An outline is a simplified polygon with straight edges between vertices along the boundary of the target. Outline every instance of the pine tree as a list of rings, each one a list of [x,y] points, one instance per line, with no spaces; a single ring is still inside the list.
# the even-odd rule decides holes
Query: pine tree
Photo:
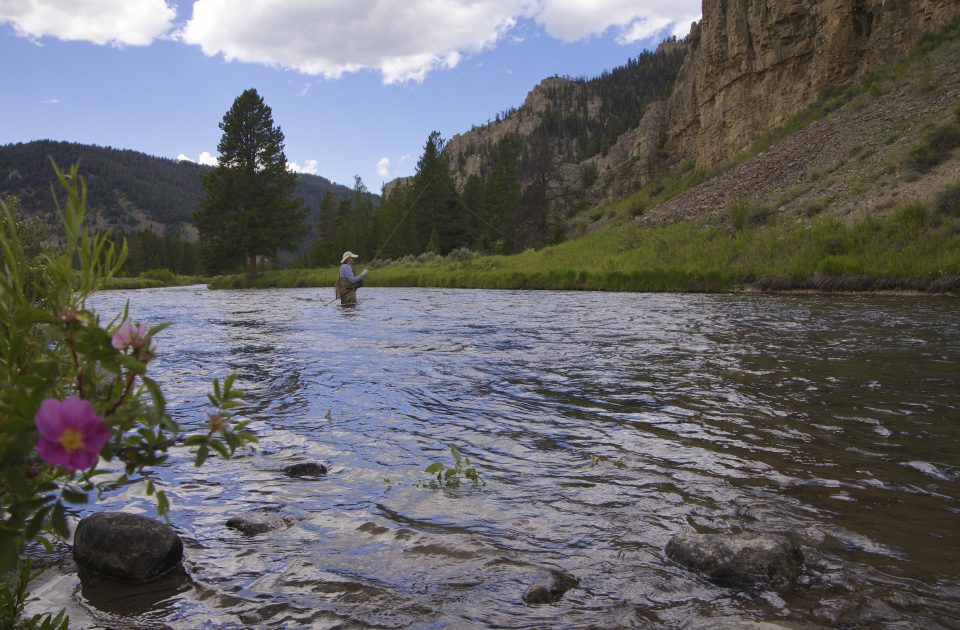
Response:
[[[414,178],[413,189],[417,200],[412,217],[417,236],[417,246],[413,253],[429,251],[431,247],[439,253],[445,253],[463,244],[464,236],[463,223],[447,156],[442,153],[445,142],[438,131],[432,131],[428,138],[422,155],[417,165],[417,172]],[[435,232],[436,238],[430,241]]]
[[[288,170],[283,147],[284,136],[280,128],[274,125],[271,108],[266,105],[255,89],[248,89],[237,98],[218,126],[223,132],[218,148],[218,165],[203,178],[206,195],[201,201],[201,207],[194,217],[198,229],[205,264],[209,271],[229,270],[246,261],[251,276],[256,277],[258,256],[274,256],[279,249],[295,249],[306,230],[304,223],[306,211],[301,200],[292,196],[297,180],[296,174]]]

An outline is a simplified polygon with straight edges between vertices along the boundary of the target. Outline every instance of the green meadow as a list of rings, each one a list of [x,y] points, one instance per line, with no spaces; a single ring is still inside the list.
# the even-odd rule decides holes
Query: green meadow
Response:
[[[721,292],[739,290],[913,290],[957,293],[960,289],[960,217],[936,208],[910,204],[882,219],[871,219],[849,226],[835,219],[784,217],[752,221],[749,207],[723,224],[686,223],[650,228],[627,224],[597,229],[585,236],[543,249],[507,256],[474,255],[459,250],[446,257],[427,254],[398,261],[357,263],[357,270],[369,265],[368,287],[455,287],[460,288],[683,292]],[[332,287],[338,268],[290,269],[263,272],[256,280],[243,275],[219,276],[210,280],[210,287],[220,289],[264,287]]]

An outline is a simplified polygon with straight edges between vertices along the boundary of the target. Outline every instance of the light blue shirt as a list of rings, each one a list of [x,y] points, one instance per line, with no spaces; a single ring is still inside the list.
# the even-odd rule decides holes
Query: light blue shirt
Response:
[[[367,275],[368,271],[365,271],[358,275],[355,275],[352,266],[348,263],[343,263],[340,268],[340,276],[353,285],[359,284]]]

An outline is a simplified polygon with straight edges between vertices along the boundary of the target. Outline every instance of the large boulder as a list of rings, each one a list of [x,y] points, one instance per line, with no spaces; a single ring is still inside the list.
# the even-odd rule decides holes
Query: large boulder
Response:
[[[81,520],[75,531],[73,552],[74,558],[78,565],[97,574],[127,583],[144,583],[153,580],[180,565],[183,555],[183,545],[181,539],[170,526],[142,515],[120,512],[103,512],[93,514]]]
[[[711,534],[681,533],[671,539],[666,548],[667,555],[676,562],[690,569],[704,574],[712,581],[720,585],[747,588],[788,587],[795,584],[804,558],[798,546],[785,536],[747,533],[735,534]]]
[[[559,570],[551,570],[539,577],[525,592],[523,596],[523,602],[530,604],[542,604],[553,603],[559,600],[566,591],[579,585],[579,580],[570,574]]]

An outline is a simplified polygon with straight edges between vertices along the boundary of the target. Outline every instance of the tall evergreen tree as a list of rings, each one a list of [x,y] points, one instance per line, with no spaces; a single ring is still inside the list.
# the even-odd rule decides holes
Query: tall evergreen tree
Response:
[[[274,125],[271,108],[267,106],[255,89],[248,89],[237,98],[218,126],[223,132],[218,148],[219,154],[217,166],[203,178],[206,195],[201,201],[201,207],[194,217],[198,229],[205,265],[211,271],[227,270],[245,261],[252,276],[257,277],[257,256],[274,256],[279,249],[294,249],[306,230],[304,224],[306,211],[301,200],[292,196],[297,180],[296,174],[288,170],[283,147],[284,136],[280,128]]]
[[[495,146],[491,173],[485,191],[485,214],[487,221],[480,239],[481,249],[503,253],[513,252],[513,244],[507,237],[513,230],[513,222],[521,205],[522,194],[520,180],[518,161],[520,153],[520,144],[518,139],[513,133],[503,137]]]
[[[446,253],[452,249],[463,244],[464,232],[458,203],[447,157],[442,153],[445,142],[438,131],[433,131],[429,135],[422,155],[418,162],[413,184],[414,195],[417,200],[412,218],[417,234],[417,245],[413,253],[428,251],[436,253]]]
[[[315,266],[333,264],[339,261],[339,254],[335,252],[336,224],[335,214],[337,203],[336,197],[331,191],[327,191],[324,196],[318,214],[315,238],[311,246],[310,257],[310,263]]]

